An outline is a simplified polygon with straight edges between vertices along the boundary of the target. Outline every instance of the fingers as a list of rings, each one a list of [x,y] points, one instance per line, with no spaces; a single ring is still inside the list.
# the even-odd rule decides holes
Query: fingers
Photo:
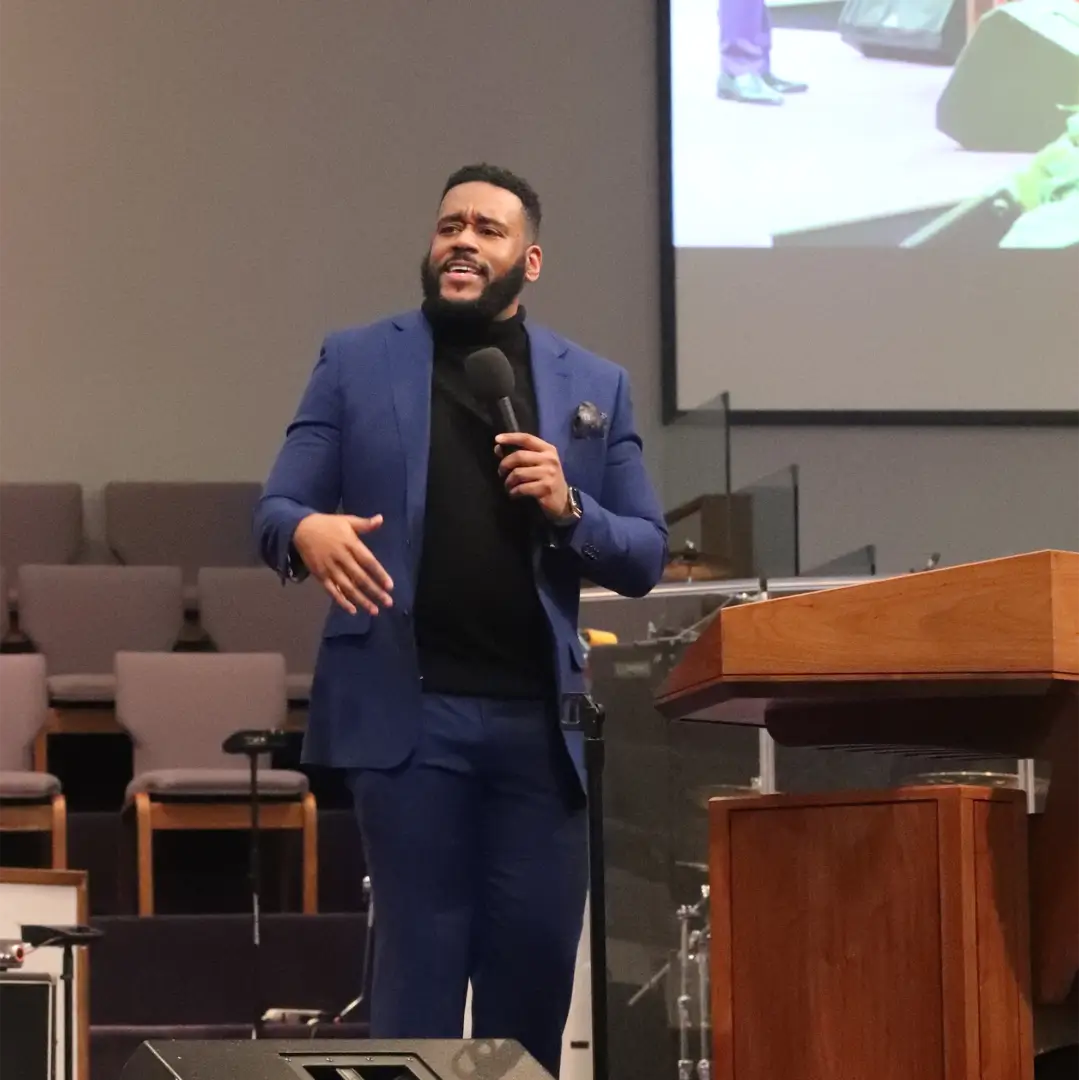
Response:
[[[356,538],[347,545],[347,554],[358,570],[365,572],[372,584],[379,592],[379,600],[386,606],[392,606],[392,600],[389,595],[394,586],[390,576],[367,546]]]
[[[328,577],[321,580],[326,591],[335,602],[342,608],[351,615],[357,614],[357,609],[353,603],[349,601],[335,581]]]
[[[381,513],[370,518],[365,518],[354,516],[345,516],[344,520],[354,529],[357,534],[361,535],[372,532],[380,527],[384,521]]]
[[[518,450],[503,457],[499,465],[499,472],[504,475],[519,468],[540,465],[545,463],[552,464],[557,463],[557,457],[550,452],[522,450]]]
[[[371,581],[364,571],[357,566],[350,569],[337,565],[329,569],[322,581],[332,597],[351,614],[356,614],[357,609],[363,609],[374,617],[379,614],[378,604],[385,595]],[[392,606],[392,601],[383,605]]]
[[[552,445],[534,435],[525,433],[503,433],[496,436],[495,441],[498,446],[512,446],[522,450],[537,452],[554,449]]]
[[[553,486],[555,479],[554,473],[548,464],[514,468],[505,479],[505,486],[508,491],[513,492],[520,487],[532,483],[542,482],[549,488]]]
[[[393,607],[393,600],[388,590],[380,585],[366,568],[349,555],[345,555],[335,567],[333,576],[344,589],[351,587],[356,593],[347,593],[351,598],[373,614],[378,614],[378,605],[387,608]],[[367,604],[375,605],[374,609],[367,608]]]
[[[551,494],[554,489],[552,484],[548,479],[523,483],[509,490],[509,495],[514,498],[531,497],[541,502]]]

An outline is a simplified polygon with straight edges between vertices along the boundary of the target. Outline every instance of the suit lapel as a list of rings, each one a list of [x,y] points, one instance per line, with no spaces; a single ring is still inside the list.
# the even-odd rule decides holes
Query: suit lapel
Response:
[[[405,464],[405,501],[408,535],[411,540],[414,557],[418,559],[422,538],[422,521],[425,502],[430,443],[431,382],[433,356],[433,342],[428,323],[418,310],[395,318],[387,342],[390,378],[392,382],[395,418]]]
[[[560,459],[564,460],[568,449],[573,406],[572,398],[573,382],[566,356],[567,350],[566,344],[545,328],[525,323],[530,341],[531,365],[536,398],[540,437],[557,448]]]

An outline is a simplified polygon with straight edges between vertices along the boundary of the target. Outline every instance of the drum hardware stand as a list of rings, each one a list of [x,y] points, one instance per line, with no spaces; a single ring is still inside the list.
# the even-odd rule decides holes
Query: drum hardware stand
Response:
[[[679,1055],[677,1071],[677,1080],[711,1080],[712,1030],[710,1016],[710,963],[709,884],[701,885],[701,899],[692,905],[681,905],[676,913],[679,924],[678,974],[679,991],[676,1003],[679,1028]],[[699,1002],[699,1058],[695,1061],[690,1057],[693,1026],[690,990],[694,967],[697,978]],[[632,1007],[671,974],[672,961],[668,961],[629,999],[628,1006]],[[691,924],[698,919],[703,923],[699,928],[692,928]]]
[[[710,936],[708,914],[709,885],[701,885],[701,898],[695,905],[680,905],[677,914],[680,926],[678,1015],[679,1023],[679,1047],[678,1080],[711,1080],[711,1024],[709,1014],[709,950]],[[692,1027],[690,985],[694,966],[698,980],[699,1038],[699,1057],[695,1063],[690,1056]],[[691,930],[691,922],[696,919],[702,920],[702,927]]]

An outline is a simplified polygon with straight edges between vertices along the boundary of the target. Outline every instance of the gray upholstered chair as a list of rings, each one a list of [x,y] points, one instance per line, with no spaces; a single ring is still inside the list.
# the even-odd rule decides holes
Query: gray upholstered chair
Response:
[[[115,695],[114,656],[117,651],[167,651],[173,648],[183,625],[182,582],[178,567],[56,566],[24,565],[19,572],[20,626],[48,662],[50,700],[57,705],[111,703]]]
[[[224,652],[274,652],[282,654],[286,662],[288,700],[293,703],[307,704],[315,662],[330,601],[320,584],[312,579],[285,587],[274,573],[266,568],[201,568],[198,577],[198,599],[202,626],[218,649]]]
[[[59,779],[47,773],[35,771],[30,767],[30,750],[38,732],[45,724],[48,712],[45,659],[39,654],[10,654],[0,656],[0,831],[28,831],[51,833],[51,864],[54,869],[66,868],[66,806]]]
[[[0,561],[8,572],[6,602],[11,613],[18,612],[17,570],[25,563],[66,564],[74,562],[83,551],[83,491],[78,483],[36,483],[0,482]],[[10,628],[5,622],[5,632]]]
[[[181,567],[185,584],[193,589],[200,566],[254,566],[259,562],[252,531],[252,517],[262,486],[253,482],[111,482],[104,487],[107,541],[114,555],[125,565],[173,565]]]
[[[238,729],[280,729],[286,714],[285,665],[280,654],[151,653],[121,652],[115,657],[117,717],[134,742],[134,776],[128,787],[125,804],[136,809],[139,915],[153,914],[153,834],[157,830],[222,829],[238,830],[250,828],[250,776],[246,759],[227,755],[220,749],[225,738]],[[317,912],[317,807],[303,773],[267,768],[259,770],[260,828],[302,830],[303,839],[303,912]]]
[[[83,543],[83,492],[78,483],[24,483],[0,482],[0,562],[13,574],[24,563],[66,564],[72,562],[79,556]]]
[[[47,661],[49,695],[53,708],[35,743],[35,767],[47,769],[49,735],[54,734],[115,734],[120,731],[111,707],[115,694],[114,655],[119,650],[172,650],[183,625],[182,583],[178,567],[54,566],[24,565],[19,571],[20,627]]]

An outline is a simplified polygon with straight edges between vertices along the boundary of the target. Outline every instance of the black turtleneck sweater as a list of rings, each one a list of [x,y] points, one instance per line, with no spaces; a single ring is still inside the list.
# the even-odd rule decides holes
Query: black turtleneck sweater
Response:
[[[493,440],[502,425],[470,394],[464,372],[464,357],[477,349],[494,345],[505,353],[515,374],[514,410],[521,428],[530,433],[537,432],[537,416],[524,311],[509,319],[461,326],[432,321],[434,344],[429,458],[423,543],[415,604],[415,627],[424,692],[499,698],[546,698],[554,686],[549,628],[536,589],[533,566],[532,500],[510,500],[499,475]]]

